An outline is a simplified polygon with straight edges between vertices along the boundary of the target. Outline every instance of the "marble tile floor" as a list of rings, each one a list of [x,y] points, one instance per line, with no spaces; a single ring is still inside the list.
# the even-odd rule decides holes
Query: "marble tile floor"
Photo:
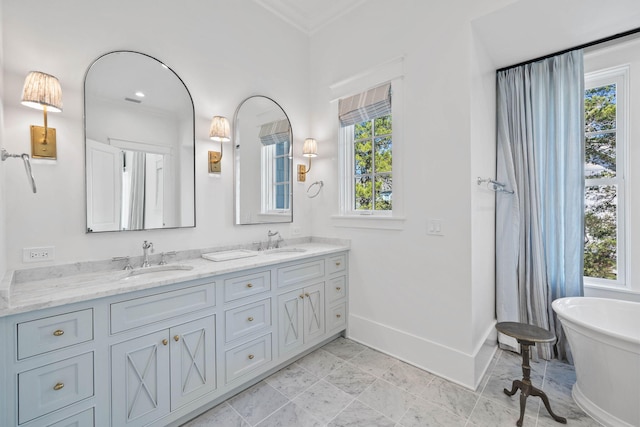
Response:
[[[428,427],[432,426],[489,427],[514,426],[519,416],[519,392],[511,398],[502,393],[504,387],[510,388],[513,380],[522,378],[521,355],[500,350],[496,354],[478,390],[474,392],[355,342],[344,338],[338,338],[189,422],[181,427],[323,427]],[[577,407],[571,396],[571,388],[576,379],[572,366],[555,360],[532,362],[532,383],[546,392],[555,413],[568,419],[568,426],[601,426]],[[539,398],[528,397],[523,427],[547,427],[562,426],[550,417]]]

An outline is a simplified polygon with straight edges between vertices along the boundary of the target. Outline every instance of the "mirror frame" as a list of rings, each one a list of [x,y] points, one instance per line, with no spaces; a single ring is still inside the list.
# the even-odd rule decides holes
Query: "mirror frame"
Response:
[[[85,220],[85,234],[91,234],[117,232],[142,231],[187,228],[195,228],[197,223],[197,206],[196,201],[197,197],[196,188],[197,184],[196,179],[196,148],[195,125],[195,109],[192,95],[184,81],[175,71],[164,62],[151,55],[132,50],[113,50],[100,55],[92,61],[85,72],[83,80],[83,127],[84,149],[84,180]],[[183,87],[189,99],[191,118],[191,128],[193,152],[192,161],[193,203],[193,225],[181,225],[152,228],[145,228],[122,230],[123,229],[114,230],[94,231],[89,228],[88,223],[89,218],[88,215],[88,177],[86,168],[87,156],[87,78],[91,70],[98,61],[109,55],[121,53],[129,53],[143,56],[156,62],[171,72],[178,80]]]
[[[238,135],[238,115],[243,105],[248,101],[255,98],[262,98],[272,102],[280,109],[289,123],[290,146],[293,153],[294,148],[293,127],[290,119],[284,108],[276,101],[273,98],[263,95],[258,94],[249,96],[242,100],[234,112],[232,133],[234,154],[234,224],[239,225],[283,224],[293,223],[294,207],[293,186],[294,182],[294,160],[292,155],[290,159],[289,179],[290,207],[290,212],[289,219],[285,221],[242,222],[240,216],[240,159]]]

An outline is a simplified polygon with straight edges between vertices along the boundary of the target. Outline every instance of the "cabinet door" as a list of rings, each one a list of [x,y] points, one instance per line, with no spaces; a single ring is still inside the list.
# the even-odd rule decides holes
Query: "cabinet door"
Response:
[[[307,343],[324,334],[325,330],[324,299],[324,283],[319,284],[307,287],[304,290],[304,342]]]
[[[198,320],[174,327],[170,329],[171,355],[171,411],[194,399],[216,389],[215,362],[215,316],[212,315]]]
[[[304,319],[303,315],[304,295],[303,289],[293,291],[280,295],[278,301],[278,330],[279,354],[281,355],[291,351],[303,345],[303,323]]]
[[[169,364],[168,329],[117,344],[111,347],[112,381],[112,425],[133,427],[145,425],[156,419],[169,413],[170,408],[169,377]]]

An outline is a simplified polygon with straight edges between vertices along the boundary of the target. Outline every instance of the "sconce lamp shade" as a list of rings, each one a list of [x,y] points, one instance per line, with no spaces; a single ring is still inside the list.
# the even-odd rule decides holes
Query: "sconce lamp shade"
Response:
[[[46,109],[47,111],[58,112],[62,112],[62,93],[60,83],[56,77],[42,72],[32,71],[26,77],[23,90],[22,101],[23,105],[42,110]]]
[[[230,141],[230,126],[229,122],[227,118],[222,116],[214,116],[211,121],[210,134],[210,139],[215,141],[226,142]]]
[[[306,138],[304,142],[303,149],[303,156],[306,157],[316,157],[317,155],[317,141],[313,138]]]

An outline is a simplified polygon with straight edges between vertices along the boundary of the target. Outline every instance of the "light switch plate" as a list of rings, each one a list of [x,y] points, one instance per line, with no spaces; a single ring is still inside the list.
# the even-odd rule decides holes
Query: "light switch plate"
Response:
[[[443,228],[443,221],[439,219],[428,219],[427,222],[427,234],[429,235],[442,236],[444,235]]]

